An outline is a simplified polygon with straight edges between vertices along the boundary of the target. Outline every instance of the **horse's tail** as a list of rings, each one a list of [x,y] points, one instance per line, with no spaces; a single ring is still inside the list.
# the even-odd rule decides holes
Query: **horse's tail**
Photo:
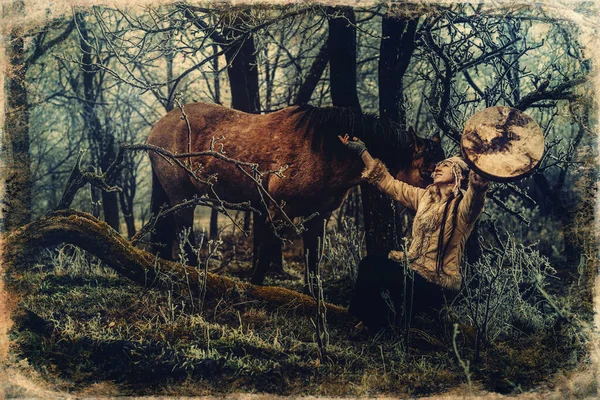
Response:
[[[176,233],[175,220],[173,214],[158,220],[151,234],[152,252],[162,258],[168,260],[172,259],[172,242],[174,241]],[[163,206],[171,207],[169,199],[154,170],[152,172],[151,213],[155,216],[159,214]]]

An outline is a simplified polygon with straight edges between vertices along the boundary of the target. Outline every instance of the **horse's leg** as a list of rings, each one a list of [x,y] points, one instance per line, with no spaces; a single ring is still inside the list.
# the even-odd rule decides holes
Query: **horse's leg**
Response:
[[[175,219],[172,214],[158,220],[151,234],[152,252],[165,260],[170,260],[172,253],[172,243],[175,239]],[[169,199],[153,170],[152,175],[151,212],[154,216],[158,215],[162,206],[171,207]]]
[[[283,263],[282,244],[282,240],[274,234],[272,227],[267,222],[267,227],[265,235],[265,247],[261,254],[265,264],[270,272],[274,272],[276,274],[283,274]]]
[[[266,259],[263,255],[265,248],[265,243],[267,236],[268,227],[264,215],[260,215],[254,212],[253,217],[253,261],[252,276],[250,282],[256,285],[262,285],[266,274],[267,265],[265,263]]]
[[[264,235],[262,232],[263,228],[259,219],[263,218],[262,216],[256,213],[252,213],[252,221],[253,241],[253,245],[252,274],[255,275],[259,257],[259,246],[263,239]]]
[[[328,219],[331,213],[326,213],[324,214],[320,214],[303,224],[306,229],[303,233],[303,240],[305,252],[305,257],[308,252],[307,261],[307,268],[305,268],[305,278],[304,282],[305,292],[308,287],[309,281],[309,274],[317,274],[317,266],[319,254],[319,244],[322,242],[324,233],[324,221]]]
[[[174,260],[179,260],[179,256],[181,252],[181,236],[185,230],[188,230],[189,234],[184,244],[183,249],[187,258],[187,265],[196,266],[199,264],[194,250],[196,245],[195,235],[193,229],[194,207],[190,207],[179,211],[174,214],[175,225],[175,229],[177,233],[177,237],[172,243],[171,253]]]
[[[281,241],[274,234],[271,227],[264,216],[254,214],[253,219],[254,236],[253,253],[253,274],[251,280],[252,284],[262,285],[267,271],[278,267],[282,272],[283,264],[282,260]]]

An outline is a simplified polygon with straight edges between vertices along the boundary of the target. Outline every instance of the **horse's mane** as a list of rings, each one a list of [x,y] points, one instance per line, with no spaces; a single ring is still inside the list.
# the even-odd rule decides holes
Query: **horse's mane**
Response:
[[[348,153],[341,144],[337,136],[348,133],[351,138],[355,136],[364,141],[369,151],[375,157],[380,158],[391,168],[403,168],[409,165],[412,159],[412,147],[413,139],[410,133],[401,128],[399,124],[382,118],[373,113],[363,113],[350,108],[334,107],[320,108],[304,104],[297,107],[291,114],[296,117],[296,130],[304,131],[306,135],[312,135],[312,149],[316,152],[322,152],[328,158],[347,157]]]

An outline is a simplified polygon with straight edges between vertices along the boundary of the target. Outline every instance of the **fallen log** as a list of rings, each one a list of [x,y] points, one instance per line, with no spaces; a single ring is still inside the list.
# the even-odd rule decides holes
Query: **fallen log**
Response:
[[[107,224],[86,213],[69,209],[55,211],[15,231],[3,240],[3,258],[6,281],[8,288],[18,292],[20,276],[24,268],[34,263],[36,258],[45,248],[64,243],[72,244],[96,256],[118,273],[138,284],[172,290],[184,296],[201,296],[203,291],[204,272],[195,268],[164,260],[135,247]],[[312,297],[284,288],[254,285],[207,272],[205,290],[206,296],[235,296],[249,301],[256,300],[264,303],[265,307],[270,309],[283,308],[305,315],[316,315],[316,303]],[[333,320],[346,319],[348,315],[346,309],[332,304],[326,304],[328,318]]]

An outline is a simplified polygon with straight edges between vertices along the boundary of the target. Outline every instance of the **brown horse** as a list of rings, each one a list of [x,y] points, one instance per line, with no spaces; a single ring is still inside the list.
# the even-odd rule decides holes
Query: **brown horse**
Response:
[[[173,110],[157,122],[149,136],[147,143],[175,153],[195,152],[209,149],[212,139],[224,136],[223,149],[228,157],[241,161],[256,163],[261,171],[275,170],[287,164],[284,178],[272,174],[264,176],[263,185],[277,202],[285,202],[285,212],[291,217],[309,216],[317,211],[318,216],[306,222],[303,237],[305,249],[309,251],[309,269],[313,269],[316,263],[318,237],[323,234],[323,220],[339,207],[350,189],[361,182],[362,160],[347,150],[336,136],[347,134],[361,138],[375,157],[381,158],[396,177],[416,186],[427,186],[436,162],[445,158],[438,139],[430,140],[418,138],[410,128],[409,132],[398,129],[398,125],[380,119],[376,116],[342,108],[318,108],[306,105],[290,107],[264,115],[249,114],[214,104],[192,103],[184,107],[187,118],[183,118],[181,110]],[[153,173],[152,212],[157,213],[163,204],[174,205],[194,196],[207,194],[207,186],[197,182],[181,167],[171,164],[160,155],[150,152]],[[231,164],[210,156],[192,157],[192,165],[202,164],[202,176],[216,174],[218,182],[214,186],[215,193],[223,200],[230,202],[250,201],[253,206],[261,208],[261,199],[255,183]],[[163,258],[176,257],[179,249],[175,233],[193,225],[193,209],[189,208],[179,212],[172,217],[160,220],[151,239],[153,243],[165,243],[171,246],[158,251]],[[260,219],[255,217],[255,257],[253,283],[262,284],[269,261],[268,255],[280,251],[281,245],[268,230],[264,218]]]

